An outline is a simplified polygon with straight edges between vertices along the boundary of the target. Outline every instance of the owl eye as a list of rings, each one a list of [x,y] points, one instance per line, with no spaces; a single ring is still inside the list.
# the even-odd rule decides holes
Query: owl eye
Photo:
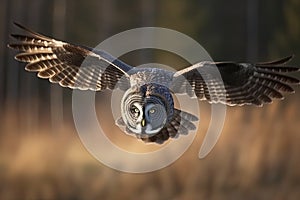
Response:
[[[132,114],[138,115],[140,111],[139,110],[136,106],[132,106],[130,110]]]
[[[150,115],[151,114],[154,114],[156,111],[157,110],[153,108],[149,110]]]

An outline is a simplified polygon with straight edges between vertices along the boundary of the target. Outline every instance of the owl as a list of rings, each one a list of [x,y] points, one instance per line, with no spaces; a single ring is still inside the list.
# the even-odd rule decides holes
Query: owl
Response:
[[[275,99],[284,99],[284,93],[293,93],[292,84],[299,84],[299,80],[284,73],[300,71],[298,67],[285,65],[294,56],[290,56],[270,62],[258,63],[219,62],[203,61],[176,72],[158,68],[136,68],[129,65],[103,51],[72,44],[47,37],[16,23],[26,34],[11,34],[15,41],[10,43],[8,47],[20,51],[14,58],[19,61],[27,63],[25,69],[30,72],[36,72],[38,77],[48,79],[53,83],[57,83],[63,87],[68,87],[74,89],[100,91],[117,88],[124,91],[120,104],[121,116],[116,120],[116,124],[121,127],[125,127],[125,132],[134,136],[146,142],[163,143],[169,139],[188,134],[192,130],[197,129],[194,123],[198,120],[197,116],[174,107],[174,94],[185,94],[200,100],[205,100],[211,103],[219,103],[231,106],[254,105],[259,106],[270,103]],[[216,70],[218,75],[215,75]]]

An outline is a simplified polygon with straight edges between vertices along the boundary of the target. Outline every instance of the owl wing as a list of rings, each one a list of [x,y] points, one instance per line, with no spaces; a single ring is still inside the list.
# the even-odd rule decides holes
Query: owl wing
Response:
[[[19,24],[15,23],[18,27],[27,32],[27,35],[13,34],[11,35],[17,42],[9,44],[8,47],[20,51],[15,57],[16,60],[27,63],[25,70],[32,72],[37,72],[37,77],[48,79],[53,83],[58,83],[63,87],[68,87],[74,89],[89,90],[100,91],[106,89],[114,89],[119,80],[118,88],[127,89],[129,86],[129,76],[127,73],[132,67],[104,52],[87,47],[75,45],[50,38],[32,31]]]
[[[201,62],[175,73],[173,77],[173,82],[171,85],[171,89],[176,93],[188,93],[191,97],[195,93],[196,97],[202,100],[206,100],[211,103],[221,103],[233,106],[239,106],[247,104],[261,106],[267,103],[271,103],[273,99],[284,99],[282,92],[289,93],[293,93],[294,91],[290,85],[295,84],[299,84],[299,80],[295,78],[285,75],[284,73],[299,71],[298,67],[284,65],[294,57],[291,56],[274,61],[254,64],[248,63],[222,62]]]

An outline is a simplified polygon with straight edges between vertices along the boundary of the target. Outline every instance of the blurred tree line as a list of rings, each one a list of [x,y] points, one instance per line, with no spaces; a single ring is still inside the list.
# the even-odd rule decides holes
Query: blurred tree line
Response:
[[[156,26],[174,29],[190,36],[201,44],[210,54],[215,61],[225,60],[246,61],[255,62],[296,54],[295,63],[300,63],[300,0],[266,0],[262,1],[254,0],[229,0],[225,1],[215,0],[191,0],[187,1],[177,0],[169,1],[149,0],[133,0],[129,1],[113,0],[98,0],[93,1],[79,0],[75,1],[67,0],[1,0],[0,15],[0,36],[1,40],[0,57],[0,109],[3,114],[6,107],[13,107],[20,112],[20,117],[24,117],[29,128],[45,114],[51,113],[51,125],[57,127],[61,123],[64,109],[70,109],[70,102],[71,90],[63,89],[56,85],[50,85],[47,81],[36,78],[35,74],[25,73],[24,65],[12,60],[15,53],[5,47],[10,40],[9,33],[18,32],[11,22],[16,21],[40,33],[77,44],[94,46],[109,37],[122,31],[143,26]],[[125,61],[133,65],[151,62],[159,62],[153,53],[146,50],[132,53],[128,56],[124,56]],[[156,57],[166,61],[168,54]]]

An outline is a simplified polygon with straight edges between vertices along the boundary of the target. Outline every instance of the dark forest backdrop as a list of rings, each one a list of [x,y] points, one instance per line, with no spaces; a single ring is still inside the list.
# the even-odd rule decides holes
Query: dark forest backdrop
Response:
[[[93,47],[110,36],[129,29],[147,26],[165,27],[179,31],[198,41],[210,54],[215,61],[223,61],[227,60],[257,62],[270,60],[294,54],[293,64],[300,64],[300,0],[229,0],[225,1],[215,0],[175,0],[169,1],[151,0],[100,0],[96,1],[76,0],[0,0],[0,132],[1,143],[0,152],[0,199],[56,199],[60,198],[79,199],[105,198],[110,199],[123,197],[134,199],[144,198],[179,199],[248,199],[299,199],[300,192],[299,156],[300,152],[299,123],[299,88],[296,88],[296,94],[288,96],[287,100],[261,108],[230,108],[228,114],[228,120],[222,137],[211,157],[200,162],[196,157],[199,144],[194,146],[184,158],[167,169],[151,174],[138,176],[118,173],[100,165],[88,155],[78,141],[72,122],[71,103],[72,90],[49,84],[47,80],[38,79],[34,73],[25,72],[24,66],[13,59],[15,52],[6,47],[10,40],[9,33],[21,32],[12,23],[16,21],[40,33],[62,40]],[[167,53],[157,53],[149,51],[137,51],[121,57],[131,65],[154,62],[172,65],[178,69],[184,67],[180,61],[173,61]],[[267,158],[263,157],[262,152],[266,153]],[[53,154],[45,153],[54,150]]]

